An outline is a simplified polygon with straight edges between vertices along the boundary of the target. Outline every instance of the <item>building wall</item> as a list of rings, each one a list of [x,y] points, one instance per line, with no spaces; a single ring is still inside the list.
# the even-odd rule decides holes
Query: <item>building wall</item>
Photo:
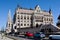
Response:
[[[53,16],[52,15],[48,13],[44,13],[40,11],[40,12],[33,13],[35,14],[33,15],[34,17],[33,21],[34,19],[33,24],[35,27],[37,23],[38,24],[40,24],[38,25],[43,24],[53,24]]]
[[[16,16],[16,22],[15,23],[17,27],[17,28],[21,28],[30,27],[31,25],[31,14],[25,13],[21,13],[17,12],[15,18]]]
[[[40,12],[35,12],[36,10],[34,12],[30,13],[27,11],[26,13],[22,10],[24,12],[20,12],[21,10],[19,12],[19,8],[16,13],[16,17],[15,15],[16,19],[16,23],[15,23],[17,27],[17,28],[21,28],[30,27],[33,22],[33,26],[36,26],[36,24],[40,24],[38,25],[43,24],[51,24],[49,23],[53,24],[53,16],[47,12],[39,11]],[[31,21],[31,17],[33,16],[33,19]],[[30,22],[33,21],[32,23]],[[33,11],[33,10],[32,9],[32,11]]]
[[[52,12],[50,15],[49,11],[45,11],[41,10],[42,9],[38,6],[33,10],[27,9],[25,9],[21,8],[23,9],[19,8],[15,11],[14,18],[16,19],[13,19],[14,23],[13,24],[13,29],[16,30],[18,29],[16,28],[24,28],[34,26],[36,26],[36,24],[40,25],[41,24],[53,24],[53,19]]]

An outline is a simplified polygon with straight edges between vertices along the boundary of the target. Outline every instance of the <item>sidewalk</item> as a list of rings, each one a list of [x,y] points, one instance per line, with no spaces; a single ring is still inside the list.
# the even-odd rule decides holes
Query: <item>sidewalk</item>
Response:
[[[0,34],[0,40],[14,40],[12,39]]]

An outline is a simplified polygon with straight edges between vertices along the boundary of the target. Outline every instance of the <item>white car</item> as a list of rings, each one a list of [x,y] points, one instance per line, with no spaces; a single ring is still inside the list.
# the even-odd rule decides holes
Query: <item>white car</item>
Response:
[[[54,40],[60,40],[60,33],[56,33],[52,35],[49,35],[49,39]]]
[[[60,35],[51,35],[50,34],[49,39],[53,39],[51,40],[55,39],[59,39],[60,40]]]

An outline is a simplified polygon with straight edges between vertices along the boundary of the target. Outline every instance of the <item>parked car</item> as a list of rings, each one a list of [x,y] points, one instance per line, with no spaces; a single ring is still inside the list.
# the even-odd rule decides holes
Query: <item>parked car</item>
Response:
[[[54,40],[60,40],[60,35],[51,35],[50,34],[49,39]]]
[[[45,34],[41,32],[39,32],[35,34],[34,35],[35,40],[36,38],[39,39],[46,37],[45,36]]]
[[[60,40],[60,33],[56,33],[52,35],[49,35],[49,39],[52,40]]]
[[[29,32],[26,32],[25,37],[32,38],[33,38],[33,33]]]

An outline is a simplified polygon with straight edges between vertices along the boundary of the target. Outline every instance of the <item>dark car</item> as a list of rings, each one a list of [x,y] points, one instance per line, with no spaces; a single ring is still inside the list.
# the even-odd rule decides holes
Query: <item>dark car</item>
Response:
[[[34,39],[37,39],[35,40],[40,39],[46,37],[44,36],[46,35],[41,32],[37,32],[39,33],[34,34]]]

